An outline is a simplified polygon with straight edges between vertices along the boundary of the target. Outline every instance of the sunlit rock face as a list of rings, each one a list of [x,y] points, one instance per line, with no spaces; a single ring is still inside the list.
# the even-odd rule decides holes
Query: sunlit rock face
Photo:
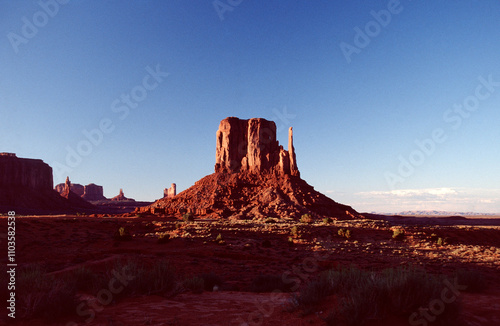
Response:
[[[274,122],[261,118],[256,118],[245,120],[233,117],[228,117],[220,122],[219,128],[216,134],[216,157],[215,172],[224,172],[228,173],[245,172],[249,172],[257,174],[264,173],[287,174],[295,176],[299,176],[293,144],[292,128],[289,129],[289,139],[288,150],[285,150],[276,139],[276,126]]]

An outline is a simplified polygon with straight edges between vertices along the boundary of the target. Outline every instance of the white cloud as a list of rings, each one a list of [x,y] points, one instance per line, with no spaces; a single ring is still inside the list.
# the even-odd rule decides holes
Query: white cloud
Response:
[[[500,189],[457,188],[445,187],[440,188],[408,189],[385,191],[377,191],[361,192],[349,194],[332,191],[327,192],[333,199],[352,206],[359,211],[370,212],[372,211],[392,213],[411,210],[430,210],[462,212],[500,213]]]

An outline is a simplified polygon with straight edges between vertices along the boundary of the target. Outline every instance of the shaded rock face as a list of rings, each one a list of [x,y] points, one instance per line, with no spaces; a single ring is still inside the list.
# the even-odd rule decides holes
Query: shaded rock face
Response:
[[[290,174],[296,176],[300,176],[296,163],[296,159],[293,144],[292,128],[289,129],[289,138],[288,151],[283,148],[276,139],[276,126],[274,122],[259,118],[244,120],[233,117],[229,117],[221,121],[219,128],[216,134],[216,157],[215,172],[235,173],[248,171],[256,174],[268,172],[279,174]]]
[[[53,183],[52,168],[41,160],[33,159],[17,158],[15,154],[5,153],[0,153],[0,212],[11,211],[16,211],[16,213],[37,214],[43,213],[68,212],[91,210],[96,208],[69,190],[71,185],[68,178],[61,195],[53,189]]]
[[[16,154],[8,153],[0,153],[0,187],[25,187],[37,191],[45,191],[52,190],[53,186],[52,168],[41,160],[37,159],[33,159],[17,158]]]
[[[216,157],[215,172],[199,180],[191,187],[172,198],[165,197],[148,206],[138,209],[142,212],[177,214],[188,212],[203,216],[242,219],[259,219],[269,217],[299,219],[302,214],[310,214],[317,218],[328,216],[337,219],[361,218],[362,216],[349,206],[340,204],[318,192],[301,178],[297,167],[292,128],[289,129],[289,139],[288,150],[284,150],[276,139],[276,127],[274,122],[259,118],[246,120],[231,117],[222,120],[216,135]]]

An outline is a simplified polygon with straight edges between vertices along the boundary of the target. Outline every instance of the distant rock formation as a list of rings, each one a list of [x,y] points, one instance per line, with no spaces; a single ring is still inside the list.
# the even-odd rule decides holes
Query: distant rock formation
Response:
[[[199,180],[193,186],[171,198],[166,197],[158,200],[150,206],[137,209],[141,212],[176,214],[188,212],[203,216],[242,219],[259,219],[270,217],[299,219],[302,214],[311,214],[314,218],[329,217],[337,219],[350,219],[364,217],[349,206],[340,204],[320,193],[300,178],[293,142],[293,130],[289,129],[288,150],[284,150],[276,139],[276,127],[274,122],[259,118],[246,120],[231,117],[222,120],[216,135],[216,157],[215,172]]]
[[[52,190],[53,185],[52,168],[41,160],[37,159],[29,159],[19,158],[13,153],[0,153],[0,187],[24,187],[36,191],[40,190],[43,191],[48,189]]]
[[[274,122],[259,118],[255,118],[247,120],[242,120],[234,117],[230,117],[221,121],[216,136],[217,141],[216,146],[216,157],[215,172],[235,173],[248,171],[257,174],[266,172],[270,172],[278,174],[288,174],[294,176],[300,176],[296,163],[295,153],[293,143],[293,132],[291,127],[289,130],[289,138],[288,151],[283,148],[276,139],[276,126]]]
[[[103,187],[93,183],[83,186],[80,184],[70,183],[70,190],[77,195],[88,201],[95,201],[108,200],[103,194]],[[55,190],[61,194],[63,193],[66,187],[66,183],[61,183],[55,186]]]
[[[128,198],[124,196],[124,193],[122,189],[120,189],[119,195],[116,196],[110,199],[113,201],[135,201],[134,199]]]
[[[70,183],[70,189],[71,191],[79,196],[83,196],[84,192],[84,186],[80,184]],[[66,183],[61,183],[57,185],[56,185],[54,189],[59,193],[61,194],[65,191],[66,185]]]
[[[77,205],[80,207],[92,208],[93,206],[80,196],[72,191],[72,185],[68,176],[65,181],[64,185],[64,189],[60,195],[65,198],[72,202],[72,203]]]
[[[174,183],[172,183],[170,188],[165,188],[164,191],[164,198],[171,198],[175,196],[176,196],[176,184]]]
[[[82,198],[83,198],[89,201],[93,201],[106,200],[106,197],[104,197],[103,192],[103,187],[92,183],[90,184],[85,186],[84,188],[84,192],[82,196]]]
[[[66,192],[67,197],[62,197],[53,188],[53,183],[52,168],[41,160],[37,159],[33,159],[17,158],[16,154],[8,153],[0,153],[0,212],[11,211],[15,211],[19,214],[31,214],[63,212],[89,211],[96,208],[72,192],[68,188]]]

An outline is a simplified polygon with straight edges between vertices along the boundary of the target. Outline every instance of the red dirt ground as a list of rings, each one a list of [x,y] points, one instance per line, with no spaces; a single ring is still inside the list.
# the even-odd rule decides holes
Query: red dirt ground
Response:
[[[125,218],[121,217],[97,218],[70,216],[44,217],[16,217],[17,247],[16,256],[19,266],[36,263],[42,264],[53,275],[63,275],[81,266],[85,266],[96,272],[104,270],[116,261],[135,257],[152,262],[165,257],[173,264],[180,279],[204,273],[214,273],[225,281],[217,291],[198,293],[182,291],[175,294],[125,297],[95,311],[95,316],[89,323],[75,314],[55,324],[65,325],[73,320],[81,325],[325,325],[321,318],[327,316],[333,301],[324,303],[314,313],[304,316],[299,312],[288,312],[291,293],[248,293],[252,279],[261,274],[280,275],[288,272],[302,285],[315,277],[319,272],[336,266],[353,264],[361,268],[377,270],[412,263],[434,273],[452,274],[457,268],[477,268],[489,282],[487,290],[478,294],[463,293],[460,297],[462,304],[462,319],[466,325],[500,325],[500,228],[496,226],[437,226],[410,224],[404,226],[407,236],[404,241],[391,240],[393,222],[378,220],[335,221],[329,224],[322,223],[304,224],[291,221],[268,223],[250,221],[202,220],[176,227],[177,219],[170,217]],[[112,236],[121,225],[133,235],[132,241],[115,241]],[[433,233],[450,238],[450,244],[440,247],[430,238]],[[392,319],[370,325],[409,325],[408,320]],[[337,235],[338,228],[353,229],[353,236],[348,240]],[[157,237],[163,233],[169,234],[172,238],[168,243],[158,244]],[[299,236],[289,243],[290,230],[295,224],[299,230]],[[17,325],[43,325],[41,320],[18,321]],[[81,299],[95,300],[95,293],[81,293]],[[219,233],[222,237],[224,244],[218,244],[215,240]],[[6,219],[1,217],[2,230],[6,230]],[[5,247],[5,234],[0,234],[1,244]],[[263,244],[268,239],[270,246]]]

